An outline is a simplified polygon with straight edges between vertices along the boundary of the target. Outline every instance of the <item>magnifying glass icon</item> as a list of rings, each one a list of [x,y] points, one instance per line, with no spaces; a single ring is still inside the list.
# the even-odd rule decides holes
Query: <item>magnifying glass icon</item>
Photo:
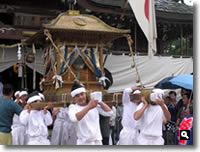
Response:
[[[181,136],[187,138],[185,139],[189,139],[189,138],[186,131],[182,131],[181,134]]]

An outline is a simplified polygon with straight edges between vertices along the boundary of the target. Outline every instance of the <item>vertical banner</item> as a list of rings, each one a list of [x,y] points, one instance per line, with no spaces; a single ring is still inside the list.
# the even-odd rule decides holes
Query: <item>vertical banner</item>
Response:
[[[154,55],[156,54],[157,50],[156,44],[157,34],[156,22],[155,7],[154,0],[128,0],[129,3],[135,15],[135,17],[137,21],[145,35],[146,39],[147,37],[148,45],[148,55],[150,58]]]

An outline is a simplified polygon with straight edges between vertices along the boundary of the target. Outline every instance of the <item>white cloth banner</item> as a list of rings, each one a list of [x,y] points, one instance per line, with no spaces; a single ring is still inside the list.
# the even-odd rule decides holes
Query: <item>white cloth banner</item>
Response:
[[[0,48],[0,72],[2,72],[7,69],[11,67],[18,62],[17,57],[17,47],[13,48],[6,48],[5,51],[4,58],[2,61],[3,50],[4,49]],[[45,69],[43,62],[43,51],[41,50],[36,50],[36,63],[35,67],[36,71],[40,73],[41,74],[45,73],[44,72],[44,67]],[[34,69],[34,63],[27,63],[27,66],[32,69]],[[23,56],[22,59],[23,61]],[[29,52],[31,52],[30,50]]]
[[[154,0],[128,0],[129,3],[135,15],[137,21],[145,35],[148,41],[148,54],[150,58],[157,52],[156,42],[157,36],[156,22],[155,7]]]
[[[164,78],[174,75],[175,76],[182,74],[189,74],[193,72],[193,59],[191,58],[177,58],[169,57],[153,56],[152,59],[149,59],[148,56],[135,56],[136,64],[138,68],[141,78],[142,82],[146,88],[153,88],[158,82]],[[137,76],[135,68],[132,68],[133,62],[131,57],[127,56],[125,56],[109,55],[106,62],[105,67],[112,73],[113,79],[113,85],[109,88],[108,92],[120,92],[124,89],[129,87],[133,87],[137,85],[136,80],[137,80]]]
[[[0,49],[0,72],[1,72],[11,67],[15,64],[17,63],[17,47],[15,48],[9,49],[5,49],[5,53],[1,47]],[[3,60],[2,57],[2,56],[4,56]]]

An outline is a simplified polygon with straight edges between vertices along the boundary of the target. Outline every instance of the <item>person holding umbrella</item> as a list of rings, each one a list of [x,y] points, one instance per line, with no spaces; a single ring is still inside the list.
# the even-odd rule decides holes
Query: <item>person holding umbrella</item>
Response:
[[[178,117],[178,113],[181,108],[183,105],[183,98],[184,94],[191,94],[191,91],[183,88],[181,88],[181,97],[182,97],[177,103],[175,107],[175,114],[176,118],[175,121],[177,121]]]
[[[193,75],[191,74],[182,74],[184,75],[179,75],[169,80],[169,82],[173,84],[173,85],[177,85],[180,89],[181,87],[181,95],[183,99],[183,95],[187,93],[190,94],[191,94],[191,90],[193,90]],[[179,116],[180,118],[180,112],[181,108],[186,107],[183,105],[183,101],[181,98],[177,104],[175,108],[176,118],[176,122],[178,119]],[[177,126],[178,124],[180,122],[177,122]]]
[[[180,122],[181,122],[185,115],[184,114],[187,108],[188,107],[189,107],[192,102],[191,102],[193,99],[192,100],[193,96],[189,93],[185,93],[183,96],[183,100],[182,98],[183,103],[178,112],[177,117],[176,126],[178,126]]]

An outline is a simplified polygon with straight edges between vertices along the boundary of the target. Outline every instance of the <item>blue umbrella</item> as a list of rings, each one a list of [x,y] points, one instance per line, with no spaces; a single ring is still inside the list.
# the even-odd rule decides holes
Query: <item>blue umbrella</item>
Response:
[[[178,86],[173,84],[168,80],[170,80],[175,77],[171,76],[171,77],[167,77],[158,82],[154,87],[154,88],[167,89],[177,89],[181,87]]]
[[[177,76],[170,80],[169,80],[171,83],[186,89],[193,90],[193,75],[188,75],[184,74],[186,75],[181,75]]]

